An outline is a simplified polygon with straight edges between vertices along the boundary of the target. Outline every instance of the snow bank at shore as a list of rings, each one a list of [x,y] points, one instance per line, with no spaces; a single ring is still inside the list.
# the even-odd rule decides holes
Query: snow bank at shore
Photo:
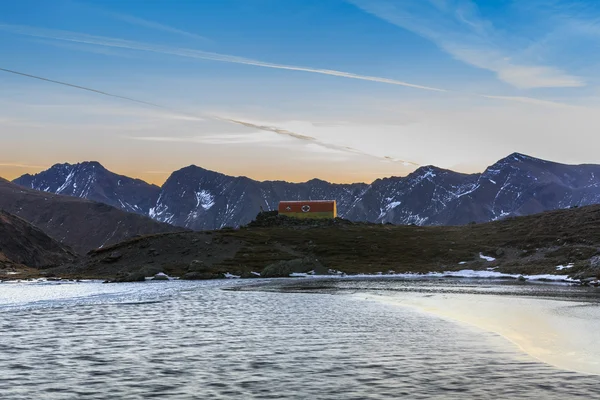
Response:
[[[570,279],[568,275],[559,275],[547,274],[531,275],[507,274],[494,271],[490,269],[484,270],[474,270],[466,269],[458,271],[430,272],[425,274],[409,273],[391,273],[344,275],[346,274],[322,275],[321,276],[308,273],[295,273],[290,275],[290,277],[340,277],[353,278],[360,277],[364,278],[386,276],[384,277],[415,278],[463,278],[486,279],[522,279],[534,281],[572,282],[579,282],[579,280]]]

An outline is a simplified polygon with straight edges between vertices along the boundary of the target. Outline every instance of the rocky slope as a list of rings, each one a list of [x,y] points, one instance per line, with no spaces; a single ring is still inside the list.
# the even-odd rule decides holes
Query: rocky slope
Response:
[[[26,188],[0,179],[0,208],[25,220],[39,228],[44,232],[61,243],[70,246],[79,253],[85,253],[91,249],[116,243],[136,235],[182,230],[173,226],[154,221],[147,217],[123,211],[105,204],[72,197],[48,193]]]
[[[56,181],[42,180],[43,172],[34,178],[27,176],[15,180],[20,184],[45,190],[91,198],[120,207],[125,210],[143,213],[158,221],[192,229],[215,229],[227,226],[235,227],[248,223],[261,210],[273,210],[281,200],[320,199],[337,199],[339,216],[350,220],[382,223],[428,225],[460,225],[472,222],[488,222],[511,216],[528,215],[545,211],[600,203],[600,165],[568,165],[551,162],[516,153],[499,161],[480,174],[463,174],[430,166],[419,168],[408,176],[380,179],[370,184],[333,184],[316,179],[298,184],[276,181],[259,182],[243,177],[232,177],[194,166],[190,166],[174,172],[160,189],[147,188],[140,192],[140,198],[113,196],[114,186],[107,187],[99,180],[94,181],[93,190],[82,189],[91,180],[89,168],[78,167],[76,176],[66,172],[59,174],[53,171]],[[103,198],[92,193],[112,193]],[[82,182],[75,188],[71,181]]]
[[[40,230],[19,217],[10,214],[4,211],[0,210],[0,277],[9,272],[15,273],[19,271],[24,267],[39,268],[47,268],[75,261],[76,256],[73,251],[48,236]]]

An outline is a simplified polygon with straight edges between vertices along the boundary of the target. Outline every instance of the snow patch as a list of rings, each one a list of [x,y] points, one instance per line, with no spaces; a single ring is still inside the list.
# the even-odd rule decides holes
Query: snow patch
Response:
[[[402,202],[397,201],[389,203],[386,207],[386,211],[388,211],[397,207],[402,204],[400,203]]]
[[[556,275],[548,274],[532,275],[506,274],[490,270],[462,270],[458,271],[430,272],[425,274],[411,273],[404,273],[388,275],[383,275],[386,277],[409,278],[413,279],[426,278],[454,278],[477,279],[524,279],[530,281],[542,281],[561,282],[576,283],[580,280],[570,279],[568,275]],[[380,278],[381,274],[366,274],[346,275],[341,273],[336,277],[343,278]],[[324,278],[331,278],[337,275],[320,276],[305,274],[290,274],[290,276],[301,277]]]
[[[306,273],[293,273],[289,274],[289,277],[303,277],[314,276],[316,271],[312,270]]]
[[[486,256],[481,253],[479,253],[479,257],[482,259],[487,260],[485,261],[491,262],[496,260],[496,258],[490,256]]]
[[[568,269],[574,267],[574,265],[575,264],[571,263],[567,265],[560,265],[556,267],[556,270],[560,271],[566,269]]]
[[[230,279],[236,279],[240,278],[240,276],[231,274],[232,273],[226,273],[224,274],[225,278]]]
[[[215,204],[214,200],[214,196],[209,192],[205,190],[201,190],[195,193],[195,194],[197,202],[196,207],[197,208],[201,206],[204,210],[208,210]]]

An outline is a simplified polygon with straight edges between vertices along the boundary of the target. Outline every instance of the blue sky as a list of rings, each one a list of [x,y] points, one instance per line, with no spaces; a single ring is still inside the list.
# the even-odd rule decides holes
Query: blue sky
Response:
[[[369,181],[381,176],[404,175],[420,165],[432,164],[473,173],[514,151],[568,163],[600,162],[594,150],[599,141],[594,128],[598,123],[598,49],[600,42],[600,4],[594,1],[536,0],[523,1],[419,0],[292,0],[132,1],[24,0],[0,3],[0,51],[4,56],[0,67],[158,104],[160,109],[6,73],[0,73],[0,126],[6,150],[0,157],[0,176],[12,177],[66,161],[100,160],[111,169],[156,182],[164,180],[169,172],[189,164],[259,179],[305,180],[314,177],[339,181]]]

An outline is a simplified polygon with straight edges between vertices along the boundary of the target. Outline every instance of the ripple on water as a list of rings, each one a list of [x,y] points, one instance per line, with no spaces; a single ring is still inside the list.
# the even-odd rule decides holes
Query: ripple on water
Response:
[[[0,392],[6,399],[125,398],[224,399],[229,398],[353,399],[426,398],[454,399],[477,398],[533,398],[558,399],[600,396],[596,377],[558,370],[525,356],[496,335],[474,330],[409,309],[342,296],[314,293],[235,292],[219,290],[223,283],[168,282],[163,284],[102,285],[95,283],[69,285],[71,291],[58,287],[58,293],[42,292],[36,295],[34,286],[20,285],[20,293],[7,302],[0,293]]]

